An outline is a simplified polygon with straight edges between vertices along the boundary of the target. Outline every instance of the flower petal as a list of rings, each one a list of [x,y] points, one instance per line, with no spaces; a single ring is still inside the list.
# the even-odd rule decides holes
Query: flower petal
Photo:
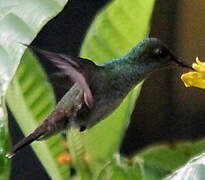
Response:
[[[190,87],[191,86],[200,88],[205,89],[205,63],[200,61],[198,57],[196,58],[196,62],[192,64],[193,69],[197,70],[193,72],[187,72],[189,73],[182,74],[181,78],[184,83],[186,87]]]
[[[192,66],[196,71],[201,72],[205,72],[205,63],[200,61],[198,57],[196,57],[196,63],[193,63]]]
[[[182,74],[181,78],[184,83],[186,87],[190,87],[191,86],[205,89],[205,78],[204,74],[202,74],[199,72],[191,72],[183,74]]]

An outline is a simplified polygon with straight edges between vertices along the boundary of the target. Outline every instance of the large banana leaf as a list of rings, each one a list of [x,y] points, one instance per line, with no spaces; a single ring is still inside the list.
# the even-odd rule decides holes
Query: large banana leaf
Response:
[[[46,77],[40,65],[37,61],[35,57],[27,50],[23,57],[20,65],[17,71],[15,76],[10,85],[7,92],[7,102],[9,106],[24,134],[27,135],[33,131],[38,125],[42,119],[44,119],[53,108],[55,103],[52,87],[50,85],[47,81]],[[32,148],[47,171],[50,176],[54,179],[66,179],[68,174],[68,170],[67,166],[57,163],[57,155],[65,150],[62,146],[61,139],[59,136],[55,136],[45,141],[34,143],[32,144]]]
[[[102,63],[110,59],[124,54],[138,42],[146,37],[149,31],[150,19],[154,3],[154,0],[115,0],[106,6],[103,10],[99,12],[87,33],[86,37],[82,46],[80,56],[91,59],[98,64]],[[114,154],[118,152],[123,135],[129,123],[130,115],[133,109],[135,101],[139,93],[141,85],[138,85],[127,97],[116,111],[96,126],[84,133],[84,144],[80,145],[85,145],[86,151],[89,161],[97,164],[106,162],[108,159],[112,158]],[[76,143],[81,144],[70,139],[69,143]],[[92,165],[93,169],[98,166]]]
[[[1,80],[0,81],[4,88],[3,94],[5,94],[5,90],[9,82],[12,78],[18,66],[20,60],[23,54],[25,47],[20,44],[20,42],[29,44],[34,38],[43,26],[62,9],[65,4],[66,4],[67,0],[43,0],[45,1],[39,0],[2,0],[0,3],[0,67],[1,77],[0,75]]]
[[[62,9],[65,4],[66,4],[67,0],[43,0],[45,1],[37,0],[1,0],[0,3],[0,106],[0,135],[0,162],[1,166],[0,176],[3,172],[3,166],[2,161],[5,165],[8,160],[4,158],[6,150],[8,152],[8,141],[7,128],[6,123],[7,125],[6,111],[3,105],[4,103],[4,96],[6,92],[8,86],[18,66],[25,49],[20,43],[25,43],[29,44],[34,38],[43,26]],[[14,81],[15,87],[19,88],[18,87]],[[13,100],[12,103],[18,103]],[[20,98],[20,96],[15,98]]]
[[[54,0],[56,1],[48,0],[40,1],[42,0],[1,0],[0,3],[0,168],[0,176],[4,179],[10,179],[7,177],[2,177],[4,173],[3,169],[8,169],[8,160],[4,157],[6,152],[8,149],[9,139],[8,135],[6,110],[4,106],[4,96],[9,83],[13,76],[18,66],[20,59],[23,54],[25,47],[21,46],[18,42],[30,43],[45,23],[59,12],[63,7],[68,0]]]

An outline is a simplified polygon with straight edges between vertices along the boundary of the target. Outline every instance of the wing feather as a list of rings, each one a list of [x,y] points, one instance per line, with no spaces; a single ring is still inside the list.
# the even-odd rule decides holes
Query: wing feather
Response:
[[[76,83],[83,89],[84,93],[84,100],[85,104],[89,107],[92,107],[93,103],[93,96],[89,86],[86,79],[85,71],[83,71],[83,64],[88,63],[88,64],[92,64],[96,65],[91,61],[86,59],[78,58],[73,58],[67,55],[53,52],[48,51],[44,50],[28,45],[25,46],[27,46],[33,50],[33,51],[38,53],[44,56],[49,60],[58,68],[62,71],[62,73],[70,77],[71,80],[75,83]]]

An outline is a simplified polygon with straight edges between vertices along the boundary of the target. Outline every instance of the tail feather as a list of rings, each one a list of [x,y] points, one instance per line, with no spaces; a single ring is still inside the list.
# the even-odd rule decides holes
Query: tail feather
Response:
[[[13,146],[12,150],[8,153],[6,155],[7,158],[12,158],[19,150],[33,142],[33,141],[38,140],[44,139],[70,127],[72,120],[72,118],[76,116],[77,113],[81,107],[83,102],[82,103],[83,90],[76,84],[74,84],[72,88],[66,93],[56,106],[55,108],[49,116],[43,121],[41,125],[36,128],[33,132],[26,137],[21,140],[20,142]]]
[[[6,154],[7,159],[8,158],[13,158],[11,157],[15,156],[16,153],[25,146],[31,143],[35,140],[37,139],[45,133],[45,129],[37,128],[37,129],[32,132],[32,133],[25,137],[18,143],[14,146],[10,152]]]

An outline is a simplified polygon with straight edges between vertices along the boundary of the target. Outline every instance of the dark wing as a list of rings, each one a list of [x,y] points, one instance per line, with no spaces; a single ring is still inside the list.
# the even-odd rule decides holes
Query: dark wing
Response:
[[[86,59],[78,58],[73,58],[67,55],[62,54],[58,53],[51,52],[39,49],[39,48],[28,46],[29,47],[36,52],[43,55],[44,56],[49,60],[58,68],[62,71],[62,73],[70,77],[71,80],[75,83],[76,83],[83,89],[84,93],[84,100],[86,104],[88,107],[92,107],[93,101],[93,97],[91,91],[87,82],[86,75],[84,68],[89,66],[85,66],[87,65],[96,66],[92,61]]]
[[[66,92],[70,90],[70,89],[73,85],[74,84],[68,76],[61,72],[58,72],[50,74],[48,76],[49,81],[52,85],[53,86],[56,97],[57,102],[61,100],[60,99],[64,96]]]
[[[51,74],[48,76],[49,80],[54,87],[57,87],[62,89],[65,90],[66,93],[72,86],[73,84],[73,82],[71,82],[69,77],[63,73],[62,72],[59,72]]]

